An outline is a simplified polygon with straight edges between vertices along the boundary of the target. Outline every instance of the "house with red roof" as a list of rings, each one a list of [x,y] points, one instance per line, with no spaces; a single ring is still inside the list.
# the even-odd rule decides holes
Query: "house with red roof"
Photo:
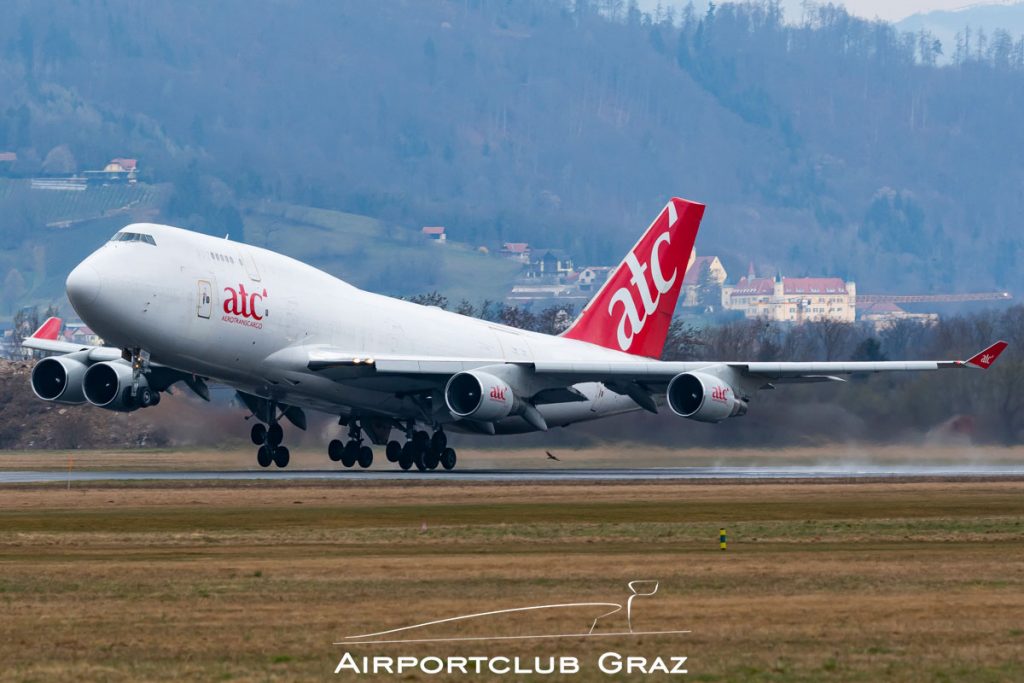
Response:
[[[718,289],[724,285],[727,279],[727,272],[717,256],[696,256],[694,251],[691,256],[684,278],[680,298],[680,306],[691,307],[700,305],[700,290],[702,286]],[[702,281],[706,272],[707,280]]]
[[[427,226],[422,228],[422,234],[432,241],[439,243],[445,243],[447,238],[446,235],[445,227],[441,226]]]
[[[524,264],[529,264],[531,259],[531,250],[528,243],[517,243],[509,242],[503,244],[500,254],[505,257]]]
[[[734,285],[723,287],[723,306],[728,310],[742,311],[746,318],[758,318],[781,322],[801,323],[829,320],[840,322],[854,322],[856,318],[856,286],[854,282],[835,277],[788,278],[780,276],[773,278],[755,278],[752,268],[750,273]]]

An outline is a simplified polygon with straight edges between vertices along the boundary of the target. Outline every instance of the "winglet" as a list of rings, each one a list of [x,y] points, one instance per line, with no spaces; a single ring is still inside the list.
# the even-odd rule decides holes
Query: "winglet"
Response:
[[[36,339],[53,340],[57,340],[62,324],[62,319],[55,317],[50,317],[30,336]]]
[[[1008,345],[1006,341],[998,341],[964,362],[965,365],[983,369],[988,369],[996,360]]]

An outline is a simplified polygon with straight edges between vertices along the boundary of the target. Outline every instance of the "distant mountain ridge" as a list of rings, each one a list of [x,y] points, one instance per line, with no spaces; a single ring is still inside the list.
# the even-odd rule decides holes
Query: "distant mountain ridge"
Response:
[[[776,1],[716,5],[714,11],[677,11],[670,22],[635,10],[630,3],[558,0],[331,3],[293,1],[276,3],[80,0],[76,3],[9,0],[0,29],[0,151],[12,150],[27,174],[63,146],[85,168],[121,155],[139,159],[144,182],[173,186],[160,218],[219,234],[239,232],[253,203],[268,201],[373,217],[414,232],[424,225],[445,225],[452,241],[495,248],[508,241],[569,250],[579,264],[616,263],[668,197],[681,195],[709,205],[696,250],[719,255],[734,273],[754,260],[760,272],[845,277],[869,292],[1024,290],[1019,216],[1024,214],[1024,66],[1013,49],[950,69],[933,66],[934,46],[884,23],[861,20],[832,5],[808,5],[801,25],[787,23]],[[32,267],[29,242],[9,246],[9,259]],[[4,219],[19,221],[30,236],[34,223],[12,211]],[[445,265],[437,280],[466,277]],[[421,273],[435,267],[425,244]]]
[[[1024,35],[1024,2],[1012,3],[985,3],[971,4],[955,10],[938,10],[912,15],[894,24],[898,30],[917,33],[923,29],[931,32],[942,42],[945,56],[944,63],[950,61],[956,41],[956,34],[968,26],[976,33],[979,28],[990,36],[995,29],[1002,29],[1017,37]]]

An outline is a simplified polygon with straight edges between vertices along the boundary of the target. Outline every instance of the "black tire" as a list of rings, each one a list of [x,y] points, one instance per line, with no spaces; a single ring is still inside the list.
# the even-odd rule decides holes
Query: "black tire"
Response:
[[[432,451],[438,454],[441,454],[447,446],[447,436],[442,430],[438,430],[432,435],[430,445]]]
[[[457,458],[455,450],[451,448],[445,448],[441,455],[440,464],[446,470],[452,470],[456,464]]]
[[[161,399],[161,393],[158,391],[154,391],[152,401],[151,399],[150,407],[154,407],[160,403]]]
[[[417,469],[422,472],[427,470],[426,458],[429,451],[425,443],[417,446],[414,452],[414,463]]]
[[[344,467],[348,468],[353,467],[358,457],[359,446],[358,442],[351,440],[346,443],[343,449],[342,454],[341,461]]]
[[[440,453],[432,448],[426,450],[423,457],[426,470],[432,470],[436,469],[440,461]]]
[[[267,429],[265,425],[261,423],[257,423],[252,426],[250,436],[254,445],[261,446],[265,443],[267,434]]]
[[[341,460],[344,447],[344,445],[340,440],[334,439],[329,442],[328,449],[328,455],[331,461],[337,462]]]
[[[385,453],[386,457],[389,462],[398,462],[402,450],[402,446],[398,441],[392,440],[387,443]]]
[[[265,444],[258,449],[257,456],[257,462],[261,467],[266,468],[270,466],[273,461],[273,453]]]
[[[418,444],[425,447],[429,446],[430,439],[430,435],[425,431],[420,430],[414,433],[413,439],[414,443]]]
[[[274,447],[280,446],[283,440],[283,430],[279,423],[275,423],[269,427],[267,431],[267,443]]]
[[[154,398],[155,392],[148,387],[143,387],[138,389],[137,397],[139,405],[144,408],[152,406],[155,402]]]
[[[415,461],[415,451],[416,447],[412,441],[407,441],[405,445],[402,448],[398,463],[402,470],[409,470]]]
[[[373,450],[368,446],[362,446],[358,452],[358,463],[361,468],[368,468],[372,465],[373,459]]]
[[[274,455],[274,462],[278,468],[285,468],[289,464],[290,458],[289,448],[282,446],[275,448]]]

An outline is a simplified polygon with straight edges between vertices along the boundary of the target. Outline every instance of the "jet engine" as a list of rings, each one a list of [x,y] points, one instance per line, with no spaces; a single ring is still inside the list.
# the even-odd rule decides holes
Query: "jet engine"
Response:
[[[667,388],[667,401],[672,411],[679,416],[705,422],[719,422],[729,417],[744,415],[747,409],[747,402],[737,397],[731,386],[717,377],[701,373],[690,372],[678,375],[672,379]]]
[[[79,360],[67,357],[49,357],[38,361],[32,369],[31,378],[31,385],[34,392],[40,399],[66,404],[80,404],[86,401],[83,392],[83,379],[87,371],[87,366]]]
[[[486,422],[497,421],[511,414],[516,407],[517,402],[512,390],[506,382],[488,373],[473,370],[457,373],[450,378],[445,389],[445,401],[452,414],[457,417]]]
[[[89,367],[85,374],[82,385],[85,397],[91,404],[103,408],[120,412],[130,412],[142,407],[154,406],[159,400],[159,394],[151,389],[144,375],[139,377],[139,384],[135,396],[132,395],[133,372],[130,364],[122,360],[97,363]]]

